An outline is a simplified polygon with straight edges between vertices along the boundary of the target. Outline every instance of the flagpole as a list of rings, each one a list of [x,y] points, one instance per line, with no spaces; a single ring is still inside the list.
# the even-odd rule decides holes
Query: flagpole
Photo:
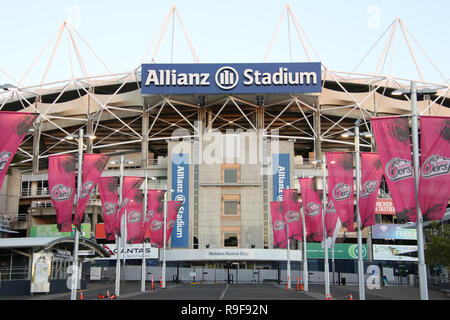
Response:
[[[120,257],[120,238],[117,234],[116,237],[116,246],[117,250],[116,261],[116,267],[115,288],[115,294],[118,298],[119,297],[120,293],[120,278],[121,274]],[[122,198],[123,176],[123,169],[124,157],[122,154],[120,157],[120,161],[119,194],[119,198],[116,215],[118,215],[120,210],[119,210],[122,202]],[[119,226],[120,228],[121,226],[121,221],[120,219]]]
[[[286,224],[286,228],[287,246],[287,288],[290,289],[291,287],[290,276],[291,272],[290,259],[290,248],[289,231],[289,227],[287,221]]]
[[[144,232],[142,242],[142,257],[141,278],[141,292],[145,292],[146,269],[145,256],[145,223],[147,215],[147,203],[148,183],[147,179],[148,179],[147,167],[146,166],[145,173],[144,195],[143,214],[143,222],[142,220]]]
[[[328,252],[327,236],[325,220],[325,216],[323,213],[322,216],[323,231],[324,253],[324,267],[325,289],[325,293],[326,297],[329,297],[330,293],[329,273]],[[323,168],[323,177],[322,175],[323,183],[323,208],[326,208],[327,199],[326,194],[326,158],[324,154],[323,156],[322,162]]]
[[[164,211],[163,238],[163,256],[162,275],[162,288],[166,289],[166,254],[166,229],[167,209],[168,206],[167,203],[167,198],[168,188],[166,184],[165,188],[164,199]]]
[[[306,227],[304,210],[304,206],[302,206],[301,211],[302,218],[303,236],[303,278],[305,283],[304,288],[305,291],[308,291],[308,284],[309,280],[308,273],[307,254],[306,231]]]
[[[357,232],[358,254],[358,271],[359,293],[359,300],[365,300],[364,275],[363,253],[362,248],[362,232],[361,227],[362,227],[360,214],[359,207],[359,203],[361,172],[360,157],[359,134],[359,126],[362,122],[358,119],[355,123],[355,159],[356,167],[355,165],[356,185],[356,205],[357,227]]]
[[[410,85],[411,101],[412,123],[412,136],[413,158],[414,175],[415,199],[417,215],[416,223],[417,235],[418,257],[419,284],[421,300],[428,300],[427,278],[425,261],[424,250],[423,221],[422,214],[418,198],[420,170],[419,165],[418,128],[417,94],[416,83],[412,80]]]
[[[74,246],[73,259],[72,272],[73,270],[71,293],[71,300],[76,300],[76,292],[78,284],[78,260],[79,238],[79,232],[77,227],[75,227],[75,233]],[[82,127],[79,132],[78,149],[78,162],[77,183],[77,187],[76,204],[75,208],[77,207],[79,198],[81,191],[82,186],[81,182],[82,178],[82,167],[83,149],[83,145],[84,131]],[[81,220],[80,225],[81,227]]]
[[[303,237],[303,278],[305,283],[304,288],[305,291],[308,291],[309,287],[308,285],[309,281],[308,267],[307,258],[307,244],[306,237],[307,233],[306,228],[306,224],[304,210],[304,205],[302,205],[301,211],[302,217]],[[302,178],[304,178],[304,172],[302,172]]]

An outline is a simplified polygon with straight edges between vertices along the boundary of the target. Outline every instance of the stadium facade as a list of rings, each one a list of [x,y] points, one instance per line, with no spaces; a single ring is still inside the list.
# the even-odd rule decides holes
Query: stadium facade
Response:
[[[51,203],[48,187],[48,156],[56,154],[77,154],[77,143],[65,138],[83,128],[87,134],[96,135],[96,140],[86,139],[85,153],[106,153],[112,157],[102,176],[119,176],[119,156],[125,156],[124,175],[149,177],[149,188],[172,190],[171,198],[182,196],[186,204],[183,218],[177,221],[168,248],[167,261],[191,264],[206,263],[257,262],[262,265],[286,260],[277,256],[273,245],[270,201],[276,201],[282,188],[299,188],[296,177],[307,176],[322,177],[322,165],[315,163],[328,151],[354,151],[355,143],[353,134],[356,120],[361,120],[361,131],[369,134],[360,138],[360,151],[376,151],[370,123],[372,117],[412,114],[408,96],[395,96],[391,93],[400,88],[409,88],[410,80],[377,73],[370,74],[330,70],[319,62],[319,92],[293,92],[264,91],[278,80],[248,71],[244,80],[249,84],[261,84],[256,92],[230,92],[227,88],[212,92],[201,89],[201,74],[189,77],[196,90],[189,86],[178,93],[157,92],[145,93],[143,87],[150,85],[173,87],[189,81],[188,77],[171,71],[179,68],[176,64],[170,65],[167,73],[143,73],[145,64],[130,72],[84,77],[23,88],[2,86],[0,109],[19,112],[37,112],[40,116],[19,148],[18,157],[1,190],[1,217],[10,223],[8,237],[32,237],[42,225],[56,225],[56,213]],[[450,115],[448,83],[433,83],[420,79],[417,87],[436,87],[436,93],[419,97],[418,108],[422,115]],[[90,238],[98,243],[107,244],[103,234],[101,202],[98,193],[93,194],[85,213],[84,222],[90,225]],[[298,85],[304,75],[290,73],[281,62],[279,66],[280,77]],[[337,239],[337,243],[356,244],[356,235],[342,230]],[[372,235],[369,227],[363,232],[364,242],[368,246],[373,262]],[[397,223],[395,216],[379,214],[376,223]],[[190,161],[181,165],[173,160],[182,154]],[[389,198],[385,185],[380,190],[379,199]],[[319,192],[324,188],[319,178],[317,184]],[[298,243],[293,243],[293,249],[301,248]],[[313,79],[307,75],[305,84]],[[224,60],[222,67],[230,65]]]

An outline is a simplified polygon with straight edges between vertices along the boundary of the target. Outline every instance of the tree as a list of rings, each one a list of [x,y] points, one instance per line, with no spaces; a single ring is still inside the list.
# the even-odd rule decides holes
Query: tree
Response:
[[[425,259],[428,265],[431,266],[441,265],[442,267],[449,268],[450,266],[450,228],[449,224],[437,223],[436,221],[432,221],[429,228],[425,229],[425,235],[427,239],[425,254]]]

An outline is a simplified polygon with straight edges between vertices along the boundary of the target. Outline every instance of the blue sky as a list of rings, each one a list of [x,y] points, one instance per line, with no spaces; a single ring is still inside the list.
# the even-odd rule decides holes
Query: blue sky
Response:
[[[176,6],[189,37],[201,63],[262,62],[267,51],[285,6],[289,4],[301,28],[307,35],[325,66],[331,69],[351,72],[376,41],[396,18],[400,19],[430,57],[446,79],[450,78],[450,72],[448,32],[450,28],[448,16],[450,6],[447,0],[425,2],[416,0],[397,0],[393,1],[375,0],[347,0],[343,1],[321,0],[314,1],[298,0],[293,1],[271,0],[228,0],[224,1],[202,0],[146,1],[130,0],[126,1],[104,0],[87,1],[83,0],[42,0],[38,1],[19,1],[3,4],[0,25],[3,31],[0,43],[0,83],[15,83],[5,73],[18,81],[22,78],[66,18],[71,22],[83,38],[113,73],[125,72],[136,68],[150,43],[165,20],[172,6]],[[194,61],[184,36],[179,20],[175,19],[173,28],[171,19],[154,61],[159,62],[189,63]],[[308,61],[291,19],[289,26],[291,40],[289,45],[287,16],[285,16],[268,57],[267,62]],[[69,79],[72,73],[70,59],[76,76],[82,76],[77,64],[74,48],[69,49],[70,40],[69,34],[63,34],[45,82]],[[388,56],[393,52],[392,75],[420,80],[401,30],[397,28],[395,35],[395,44]],[[441,75],[437,72],[411,36],[407,33],[425,81],[443,83]],[[73,34],[89,76],[108,72],[79,37]],[[21,85],[40,84],[56,40],[52,41]],[[387,40],[387,32],[356,71],[374,73]],[[144,62],[150,62],[156,45],[155,41]],[[319,61],[308,44],[308,49],[314,61]],[[385,66],[385,73],[389,72],[390,64],[389,59]]]

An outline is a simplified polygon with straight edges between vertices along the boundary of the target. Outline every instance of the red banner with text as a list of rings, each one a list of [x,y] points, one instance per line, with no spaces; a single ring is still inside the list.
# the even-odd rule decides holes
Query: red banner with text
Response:
[[[109,157],[103,154],[84,154],[83,157],[82,182],[82,186],[78,201],[75,212],[73,223],[78,229],[81,224],[83,217],[85,209],[89,201],[91,193],[94,189],[98,182],[108,161]]]
[[[346,152],[326,152],[326,158],[328,169],[328,198],[329,202],[332,201],[332,204],[342,224],[348,231],[353,232],[354,230],[354,200],[353,177],[353,154]]]
[[[414,186],[412,161],[411,158],[411,147],[408,118],[404,117],[384,117],[382,118],[372,118],[371,121],[377,147],[388,188],[393,200],[396,211],[397,218],[414,222],[416,221],[416,210]]]
[[[107,240],[114,240],[117,233],[116,229],[116,219],[118,204],[119,194],[118,196],[119,182],[119,177],[101,177],[99,180],[98,185],[100,197],[102,204],[102,210],[104,223],[104,227],[106,235]]]
[[[5,176],[12,160],[24,138],[33,124],[38,115],[37,114],[7,111],[0,111],[0,126],[2,133],[0,136],[0,189],[1,189]]]
[[[59,232],[72,232],[72,216],[75,194],[76,158],[71,155],[56,155],[54,156],[49,156],[48,179],[51,200],[56,210],[57,226]]]
[[[271,214],[273,229],[273,246],[280,248],[286,248],[287,240],[286,232],[286,228],[283,216],[283,203],[281,200],[276,202],[270,202]]]
[[[323,230],[322,213],[322,209],[321,202],[318,196],[316,187],[313,178],[299,178],[300,188],[301,194],[302,196],[303,210],[305,217],[305,222],[307,234],[307,241],[314,242],[319,242],[323,240]]]
[[[421,147],[421,170],[419,186],[419,203],[424,220],[442,220],[445,213],[450,196],[450,117],[420,116]]]
[[[359,197],[359,211],[361,219],[361,229],[375,224],[375,210],[378,192],[383,172],[380,159],[378,153],[361,152],[361,189]]]

